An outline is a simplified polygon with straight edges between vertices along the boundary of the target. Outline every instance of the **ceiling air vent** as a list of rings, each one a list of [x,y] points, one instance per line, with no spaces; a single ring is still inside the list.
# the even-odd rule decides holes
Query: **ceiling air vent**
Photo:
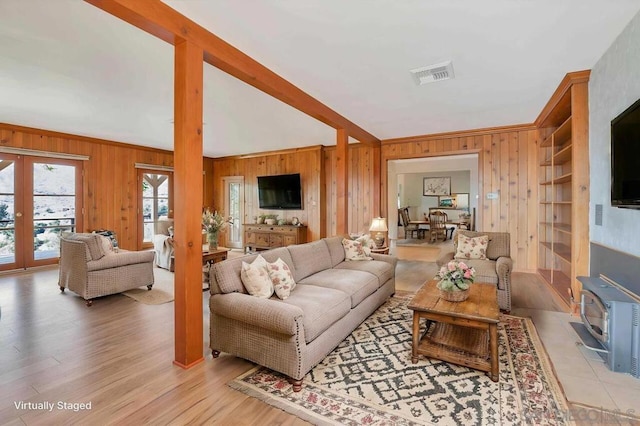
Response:
[[[414,69],[410,71],[417,85],[423,85],[429,83],[446,80],[454,78],[454,74],[451,60],[450,61],[445,62],[425,67]]]

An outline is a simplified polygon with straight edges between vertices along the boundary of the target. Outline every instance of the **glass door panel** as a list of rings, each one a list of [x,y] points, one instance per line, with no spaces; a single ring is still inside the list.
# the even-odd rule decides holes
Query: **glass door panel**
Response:
[[[59,257],[60,248],[59,239],[62,232],[76,232],[76,219],[76,167],[69,165],[34,162],[32,167],[33,175],[33,213],[32,217],[33,231],[33,260],[53,259]]]
[[[16,166],[14,161],[5,157],[0,156],[0,269],[11,269],[15,268],[16,260],[16,233],[15,212],[16,205],[15,182]]]
[[[242,236],[242,224],[244,200],[244,177],[225,177],[223,180],[225,184],[225,215],[232,217],[232,222],[229,226],[226,241],[226,245],[231,248],[243,248]]]
[[[161,218],[170,217],[170,196],[172,181],[172,173],[161,173],[146,171],[140,171],[140,180],[142,184],[141,193],[141,205],[140,214],[142,218],[141,248],[152,246],[157,222]]]

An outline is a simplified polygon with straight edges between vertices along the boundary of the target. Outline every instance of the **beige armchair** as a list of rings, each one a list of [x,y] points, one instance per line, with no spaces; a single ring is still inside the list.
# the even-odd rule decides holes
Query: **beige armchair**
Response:
[[[454,235],[454,251],[443,254],[436,262],[439,268],[453,259],[457,251],[458,241],[458,236],[462,234],[468,237],[474,237],[486,235],[490,237],[486,252],[487,260],[473,259],[464,259],[465,263],[475,268],[476,272],[476,282],[482,282],[496,284],[498,293],[498,302],[500,309],[509,312],[511,309],[511,275],[513,263],[510,254],[510,234],[502,232],[479,232],[460,230]]]
[[[99,234],[83,233],[67,233],[62,234],[60,242],[59,288],[63,293],[66,287],[85,299],[87,306],[91,306],[94,298],[118,293],[146,285],[150,291],[154,283],[153,267],[154,253],[150,251],[115,251],[109,239]]]

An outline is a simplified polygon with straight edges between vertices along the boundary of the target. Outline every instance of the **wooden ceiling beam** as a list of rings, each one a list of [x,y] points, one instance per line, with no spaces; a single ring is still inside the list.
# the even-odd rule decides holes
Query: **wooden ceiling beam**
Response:
[[[380,143],[379,139],[283,78],[201,26],[186,17],[159,0],[84,0],[87,2],[171,44],[175,44],[178,39],[189,41],[201,47],[204,52],[204,61],[314,118],[336,129],[344,129],[350,137],[365,143]]]

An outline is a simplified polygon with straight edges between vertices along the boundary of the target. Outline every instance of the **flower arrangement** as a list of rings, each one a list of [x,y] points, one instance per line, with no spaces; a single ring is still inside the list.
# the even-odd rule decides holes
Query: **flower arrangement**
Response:
[[[469,285],[475,281],[475,268],[467,266],[464,262],[460,262],[453,260],[442,266],[436,277],[441,281],[436,285],[440,290],[447,291],[464,291],[469,289]]]
[[[202,216],[202,226],[204,231],[208,234],[216,234],[225,229],[225,224],[233,222],[231,217],[225,218],[216,211],[213,212],[208,208],[203,211]]]

